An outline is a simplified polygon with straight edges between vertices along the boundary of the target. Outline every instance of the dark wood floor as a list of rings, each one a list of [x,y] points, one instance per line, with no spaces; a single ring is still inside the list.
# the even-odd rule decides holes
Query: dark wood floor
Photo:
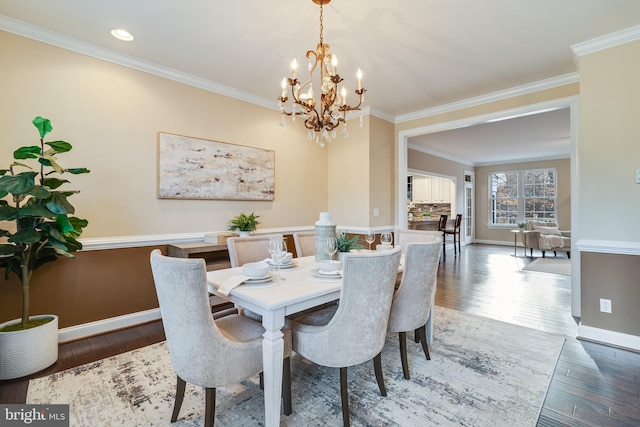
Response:
[[[566,339],[537,426],[640,426],[640,354],[575,339],[579,319],[572,318],[570,310],[570,278],[566,276],[524,271],[520,269],[533,259],[513,257],[513,247],[481,245],[462,247],[462,253],[455,257],[452,247],[447,249],[447,256],[440,266],[436,301],[437,305],[549,332],[566,335]],[[42,376],[161,341],[164,335],[160,321],[61,345],[57,364],[33,376]],[[0,403],[25,403],[28,378],[10,381],[0,381]]]

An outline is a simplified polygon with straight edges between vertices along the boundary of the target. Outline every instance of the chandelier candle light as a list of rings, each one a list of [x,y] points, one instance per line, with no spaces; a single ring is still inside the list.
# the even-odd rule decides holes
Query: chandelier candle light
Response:
[[[336,137],[336,128],[343,122],[342,136],[346,138],[348,134],[346,122],[346,115],[348,111],[360,110],[366,90],[362,86],[362,73],[359,68],[357,74],[358,89],[354,91],[358,98],[358,104],[353,106],[347,105],[347,89],[340,84],[343,80],[337,72],[337,57],[329,52],[330,46],[324,43],[323,36],[323,5],[328,4],[332,0],[311,0],[320,6],[320,40],[315,51],[311,50],[307,52],[309,79],[302,84],[296,77],[297,61],[294,59],[291,65],[292,73],[291,77],[282,79],[282,93],[278,100],[283,115],[279,126],[286,127],[284,116],[290,116],[294,122],[297,115],[305,117],[305,126],[308,130],[307,140],[314,140],[321,147]],[[321,95],[318,103],[314,97],[312,82],[315,69],[319,69],[319,78],[321,90]],[[292,107],[290,112],[285,111],[285,105],[289,99],[286,94],[287,85],[291,86]],[[360,115],[360,127],[363,119]]]

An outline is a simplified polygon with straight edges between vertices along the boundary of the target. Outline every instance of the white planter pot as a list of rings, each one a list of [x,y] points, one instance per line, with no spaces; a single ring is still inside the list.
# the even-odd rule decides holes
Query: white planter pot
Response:
[[[251,232],[249,231],[238,231],[238,236],[241,237],[249,237],[251,234]]]
[[[41,326],[20,331],[8,332],[0,332],[0,380],[19,378],[39,371],[46,368],[56,362],[58,358],[58,317],[54,315],[31,316],[30,319],[45,318],[53,318],[53,320]],[[17,319],[0,324],[0,328],[21,321]]]

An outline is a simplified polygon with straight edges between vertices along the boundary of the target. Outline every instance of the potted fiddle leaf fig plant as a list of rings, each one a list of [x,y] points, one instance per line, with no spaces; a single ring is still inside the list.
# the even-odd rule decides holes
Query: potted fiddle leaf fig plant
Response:
[[[242,211],[241,213],[232,219],[229,223],[229,231],[237,231],[240,236],[248,236],[251,232],[255,231],[260,222],[258,221],[259,215],[256,216],[254,212],[248,215]]]
[[[86,168],[64,169],[58,162],[58,156],[71,150],[71,144],[61,140],[45,142],[44,137],[53,130],[49,119],[38,116],[32,122],[39,132],[40,140],[39,145],[19,147],[13,154],[14,160],[7,169],[0,169],[0,242],[0,267],[5,270],[5,282],[13,272],[22,285],[21,318],[0,324],[0,379],[16,378],[36,372],[54,363],[58,355],[58,319],[56,315],[30,316],[30,290],[33,272],[42,266],[61,257],[74,258],[73,253],[83,247],[77,239],[88,224],[86,220],[73,216],[75,210],[67,198],[79,191],[60,189],[70,181],[59,177],[64,174],[79,174],[90,173]],[[47,282],[43,276],[38,282]]]

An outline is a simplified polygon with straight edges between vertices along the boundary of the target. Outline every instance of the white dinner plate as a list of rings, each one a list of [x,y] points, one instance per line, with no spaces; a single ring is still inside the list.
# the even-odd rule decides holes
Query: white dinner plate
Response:
[[[339,271],[326,272],[319,269],[319,268],[315,268],[311,270],[311,273],[319,277],[332,278],[341,278],[341,272]]]
[[[280,267],[281,269],[285,269],[295,267],[296,265],[296,263],[292,261],[290,263],[286,264],[281,264]],[[277,268],[278,266],[278,264],[273,263],[270,261],[268,261],[270,268]]]
[[[251,278],[247,279],[242,283],[248,285],[252,284],[256,284],[265,283],[270,281],[273,280],[271,273],[269,273],[265,276],[260,278]]]

